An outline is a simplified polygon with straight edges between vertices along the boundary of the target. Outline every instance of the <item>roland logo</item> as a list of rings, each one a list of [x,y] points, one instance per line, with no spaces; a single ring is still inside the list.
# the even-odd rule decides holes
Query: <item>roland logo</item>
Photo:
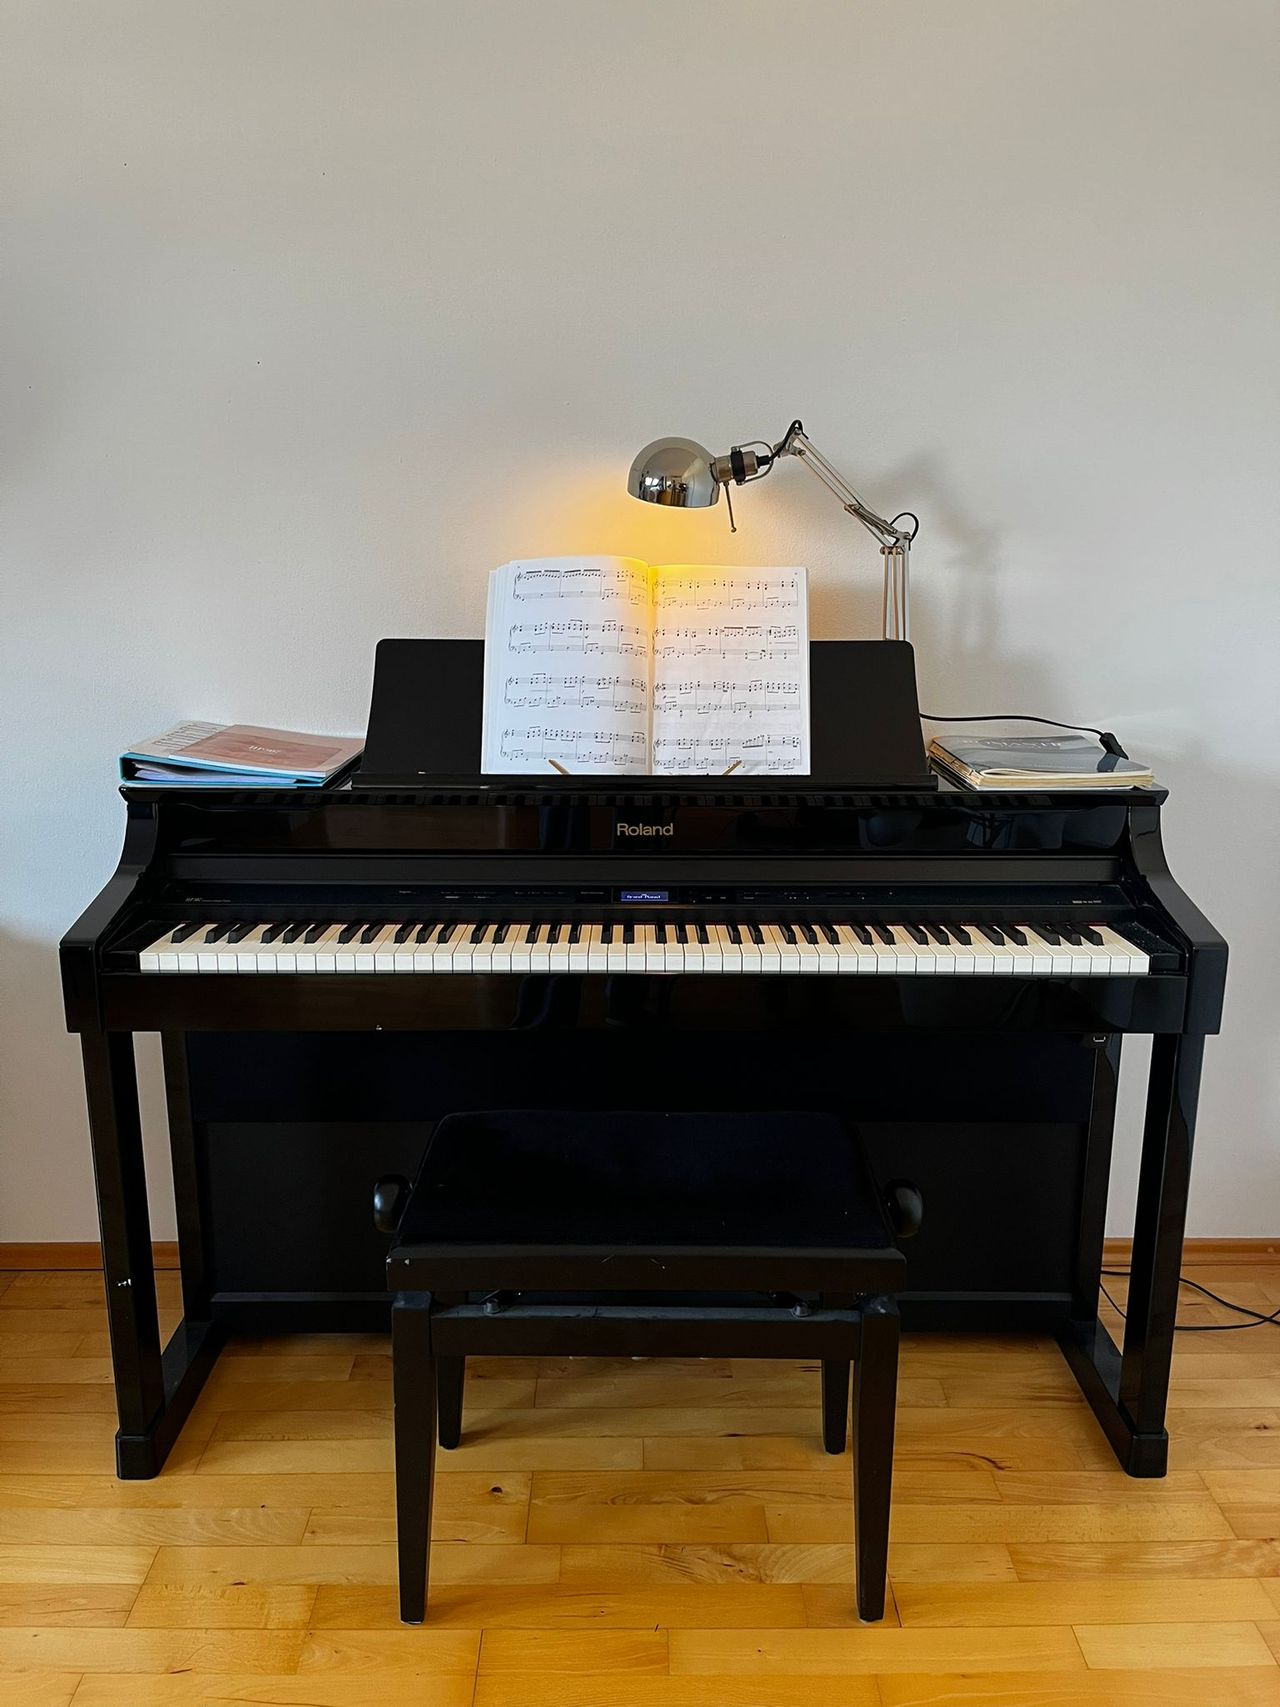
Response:
[[[674,822],[660,823],[634,823],[618,819],[615,829],[620,836],[650,838],[659,837],[672,838],[674,834]]]

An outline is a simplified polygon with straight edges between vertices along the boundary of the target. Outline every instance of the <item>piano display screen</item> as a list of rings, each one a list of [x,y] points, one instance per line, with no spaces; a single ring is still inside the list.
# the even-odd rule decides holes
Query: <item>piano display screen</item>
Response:
[[[669,890],[651,889],[628,889],[619,891],[618,900],[620,904],[655,905],[669,904],[670,894]]]

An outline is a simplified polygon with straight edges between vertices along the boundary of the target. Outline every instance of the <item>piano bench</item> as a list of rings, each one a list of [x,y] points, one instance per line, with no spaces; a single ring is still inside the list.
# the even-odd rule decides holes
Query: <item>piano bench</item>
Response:
[[[396,1498],[401,1619],[416,1624],[425,1618],[435,1446],[458,1444],[466,1355],[811,1358],[821,1361],[824,1443],[829,1452],[844,1448],[851,1361],[858,1363],[854,1394],[853,1504],[858,1612],[867,1621],[881,1618],[884,1606],[898,1351],[897,1295],[906,1267],[894,1240],[919,1224],[919,1196],[903,1181],[881,1196],[857,1133],[833,1116],[807,1113],[763,1114],[499,1111],[450,1115],[435,1128],[411,1191],[402,1179],[378,1181],[374,1218],[395,1237],[386,1263],[393,1305]]]

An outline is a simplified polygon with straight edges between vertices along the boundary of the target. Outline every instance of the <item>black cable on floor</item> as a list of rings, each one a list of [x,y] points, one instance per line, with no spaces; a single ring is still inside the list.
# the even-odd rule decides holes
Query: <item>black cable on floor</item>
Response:
[[[1268,1324],[1280,1325],[1280,1307],[1268,1315],[1222,1297],[1200,1283],[1180,1275],[1179,1284],[1193,1289],[1218,1304],[1240,1314],[1252,1317],[1250,1321],[1227,1324],[1213,1324],[1175,1325],[1175,1332],[1206,1332],[1237,1331]],[[1106,1287],[1100,1283],[1102,1294],[1123,1321],[1127,1319],[1126,1312],[1120,1308]],[[1102,1273],[1111,1277],[1130,1278],[1131,1270],[1103,1269]]]

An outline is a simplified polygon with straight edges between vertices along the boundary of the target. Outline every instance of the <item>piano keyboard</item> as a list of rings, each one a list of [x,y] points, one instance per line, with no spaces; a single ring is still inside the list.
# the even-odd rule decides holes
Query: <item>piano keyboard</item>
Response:
[[[140,972],[161,974],[614,973],[821,974],[1056,977],[1141,976],[1150,970],[1148,955],[1109,926],[1053,923],[989,924],[779,922],[771,923],[448,921],[246,921],[215,923],[199,920],[180,924],[140,952]]]

